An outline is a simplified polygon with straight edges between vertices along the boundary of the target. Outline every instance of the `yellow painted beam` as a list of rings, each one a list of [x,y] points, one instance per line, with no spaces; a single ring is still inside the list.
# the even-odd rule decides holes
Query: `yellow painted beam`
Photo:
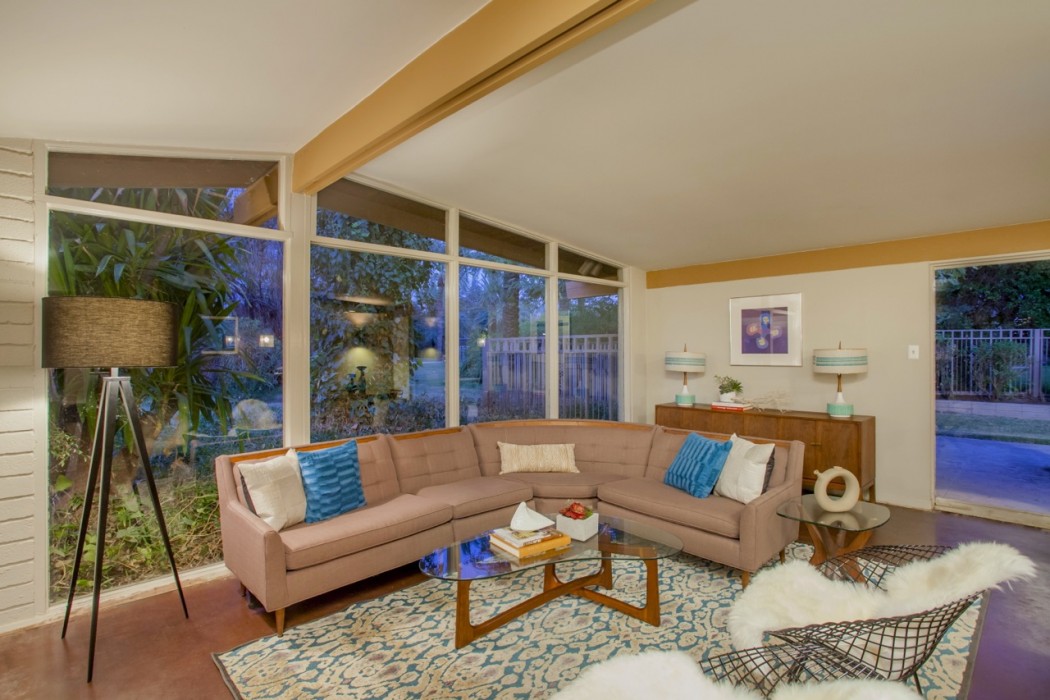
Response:
[[[294,154],[293,190],[311,195],[422,130],[653,2],[652,0],[493,0],[441,39]]]
[[[652,271],[647,273],[647,289],[838,270],[885,265],[951,260],[1026,253],[1050,250],[1050,220],[1033,223],[858,245]]]

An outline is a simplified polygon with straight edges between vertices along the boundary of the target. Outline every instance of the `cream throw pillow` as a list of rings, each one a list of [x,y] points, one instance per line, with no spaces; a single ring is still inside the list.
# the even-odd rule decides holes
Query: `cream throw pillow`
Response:
[[[580,473],[575,464],[574,451],[574,444],[555,444],[521,445],[497,442],[501,458],[501,469],[500,474],[506,474],[518,472],[555,472]]]
[[[284,455],[263,461],[242,463],[238,466],[253,509],[258,516],[278,531],[304,521],[306,510],[306,499],[297,456],[294,450],[290,450]]]
[[[732,446],[724,467],[714,488],[714,493],[747,504],[762,494],[768,460],[776,447],[773,443],[755,444],[734,434],[730,438]]]

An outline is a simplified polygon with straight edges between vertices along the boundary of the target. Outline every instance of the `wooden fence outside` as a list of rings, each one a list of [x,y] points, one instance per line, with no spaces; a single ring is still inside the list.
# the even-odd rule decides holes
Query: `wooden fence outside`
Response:
[[[615,420],[619,418],[619,336],[614,334],[563,336],[559,338],[559,400],[561,418],[602,418]],[[545,337],[488,338],[484,349],[482,367],[482,391],[487,403],[500,403],[500,397],[515,397],[519,402],[524,394],[542,397],[545,385]]]

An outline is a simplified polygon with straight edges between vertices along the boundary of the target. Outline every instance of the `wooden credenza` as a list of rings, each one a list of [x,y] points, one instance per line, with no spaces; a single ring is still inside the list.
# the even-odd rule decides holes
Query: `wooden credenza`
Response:
[[[656,405],[655,419],[656,425],[700,431],[787,440],[799,440],[805,444],[803,475],[803,487],[811,491],[815,482],[814,471],[822,471],[833,466],[841,466],[856,475],[866,500],[875,501],[875,417],[858,415],[847,418],[831,418],[825,413],[798,411],[752,410],[739,412],[714,410],[704,404],[684,407],[670,403]]]

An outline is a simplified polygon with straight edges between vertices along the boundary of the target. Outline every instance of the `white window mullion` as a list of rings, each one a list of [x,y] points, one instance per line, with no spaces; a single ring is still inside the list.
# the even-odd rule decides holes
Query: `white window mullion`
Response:
[[[558,268],[558,247],[553,243],[547,243],[547,267],[550,274],[546,281],[545,324],[547,341],[545,345],[547,418],[557,418],[560,412],[559,401],[559,353],[560,341],[558,291],[558,277],[554,274]]]
[[[453,427],[460,425],[460,385],[459,378],[460,356],[459,338],[460,334],[459,297],[460,287],[458,254],[459,226],[459,211],[455,209],[448,210],[446,227],[447,249],[452,256],[447,264],[445,286],[445,364],[446,426]]]
[[[310,289],[311,285],[310,240],[316,227],[316,197],[291,193],[289,221],[292,225],[292,237],[285,245],[285,285],[283,363],[284,367],[283,393],[285,404],[285,445],[304,444],[310,442],[311,429],[310,394],[310,331]]]

